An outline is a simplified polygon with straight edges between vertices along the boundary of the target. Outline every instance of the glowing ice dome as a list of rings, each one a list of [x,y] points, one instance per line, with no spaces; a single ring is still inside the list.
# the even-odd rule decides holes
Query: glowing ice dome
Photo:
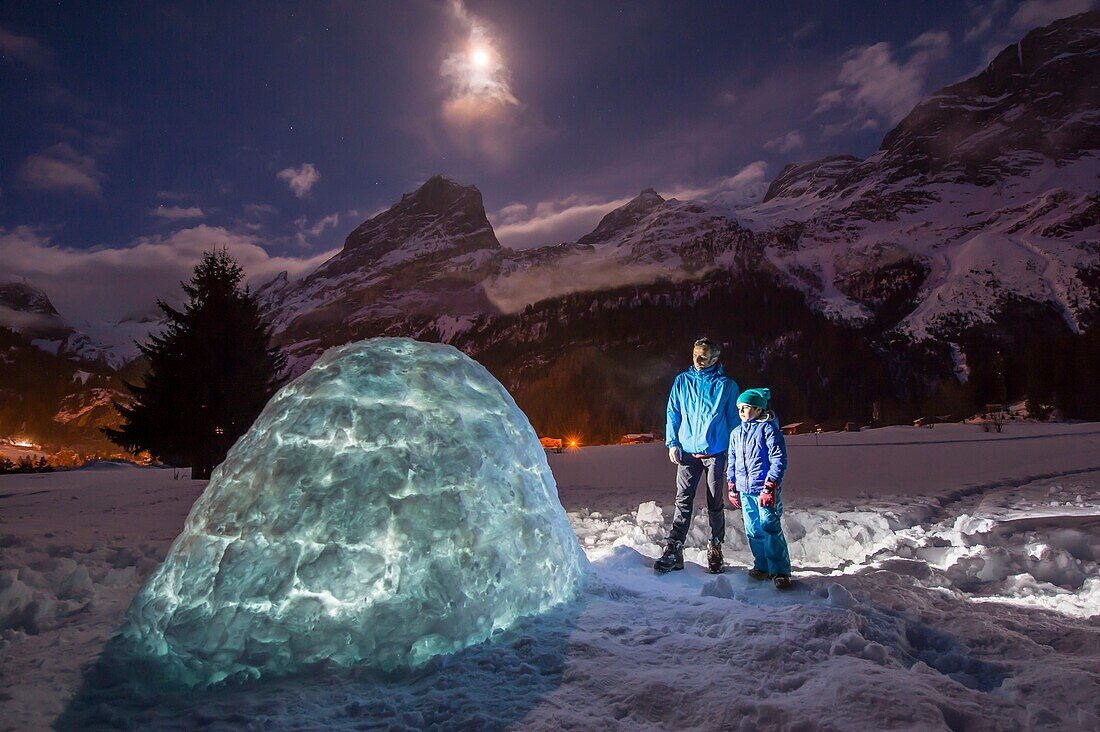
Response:
[[[568,523],[537,434],[505,389],[480,365],[451,346],[388,338],[357,342],[328,351],[310,370],[278,392],[213,474],[166,559],[133,600],[119,642],[129,655],[150,661],[173,680],[191,686],[294,672],[318,663],[368,666],[385,670],[414,666],[483,640],[523,616],[539,613],[574,596],[588,564]]]

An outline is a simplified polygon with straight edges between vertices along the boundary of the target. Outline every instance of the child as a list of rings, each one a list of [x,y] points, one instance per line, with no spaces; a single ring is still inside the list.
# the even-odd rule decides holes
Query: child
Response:
[[[728,497],[733,507],[742,509],[747,537],[754,559],[754,566],[748,573],[751,578],[759,580],[772,579],[777,589],[788,589],[791,583],[791,568],[788,550],[781,526],[782,504],[780,497],[782,479],[787,466],[785,442],[777,418],[767,408],[771,393],[769,388],[753,388],[742,392],[736,400],[741,423],[731,433],[728,461]]]

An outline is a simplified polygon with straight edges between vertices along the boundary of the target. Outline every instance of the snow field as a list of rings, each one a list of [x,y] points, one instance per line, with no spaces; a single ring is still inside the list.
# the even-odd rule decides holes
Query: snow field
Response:
[[[856,729],[1093,730],[1100,727],[1100,629],[1096,618],[1100,519],[1100,470],[1085,469],[1094,460],[1097,425],[1010,425],[1001,439],[966,430],[886,430],[790,439],[800,469],[785,488],[785,526],[796,568],[795,586],[784,594],[743,574],[748,557],[738,516],[728,511],[727,574],[716,576],[702,572],[705,514],[694,519],[685,571],[657,577],[651,569],[671,508],[673,487],[663,447],[593,448],[549,458],[570,523],[591,562],[591,573],[577,600],[493,634],[489,640],[400,673],[319,667],[302,675],[202,692],[157,694],[100,683],[94,661],[120,626],[125,607],[178,532],[203,483],[172,480],[171,471],[123,467],[0,477],[0,602],[7,627],[0,634],[0,729],[85,728],[455,729]],[[895,491],[853,477],[867,464],[881,463]],[[942,473],[960,476],[955,483],[928,477]],[[1026,473],[1013,460],[1029,460]]]

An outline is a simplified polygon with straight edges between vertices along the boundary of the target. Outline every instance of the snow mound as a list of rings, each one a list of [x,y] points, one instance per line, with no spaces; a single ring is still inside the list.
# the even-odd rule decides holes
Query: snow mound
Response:
[[[323,663],[345,666],[360,664],[387,671],[420,665],[435,655],[452,653],[574,596],[588,564],[569,525],[537,435],[507,392],[484,368],[452,347],[403,339],[372,339],[329,350],[312,368],[273,397],[250,430],[234,446],[195,505],[165,561],[133,600],[119,642],[124,654],[148,660],[171,681],[193,686],[289,673]]]

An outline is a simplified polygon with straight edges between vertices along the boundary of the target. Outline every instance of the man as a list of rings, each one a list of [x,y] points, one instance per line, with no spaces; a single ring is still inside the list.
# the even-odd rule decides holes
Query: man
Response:
[[[718,360],[721,348],[707,337],[695,341],[692,356],[692,368],[679,374],[673,384],[667,405],[666,439],[670,460],[677,465],[677,488],[674,517],[663,554],[653,565],[658,574],[683,569],[683,545],[690,525],[696,488],[701,478],[706,477],[708,514],[711,532],[707,555],[708,571],[712,573],[724,572],[724,563],[721,548],[725,532],[724,499],[729,442],[731,429],[740,423],[736,408],[738,384],[726,376]]]

